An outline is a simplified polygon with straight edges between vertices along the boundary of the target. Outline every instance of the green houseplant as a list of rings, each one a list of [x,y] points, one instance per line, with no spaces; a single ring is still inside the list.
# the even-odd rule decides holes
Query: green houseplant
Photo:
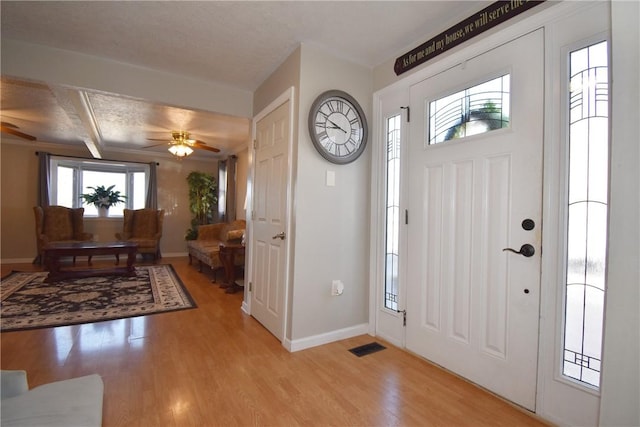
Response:
[[[187,231],[185,235],[185,240],[195,240],[197,237],[197,226],[213,222],[214,209],[217,205],[217,180],[213,175],[202,172],[194,171],[187,176],[187,180],[189,188],[189,207],[192,214],[191,227]]]
[[[86,187],[94,191],[90,193],[81,194],[80,197],[83,201],[84,204],[93,204],[98,210],[100,216],[105,216],[106,213],[111,206],[119,203],[124,203],[126,200],[126,196],[121,194],[120,191],[114,191],[115,184],[108,187],[102,186],[91,187],[91,186]]]

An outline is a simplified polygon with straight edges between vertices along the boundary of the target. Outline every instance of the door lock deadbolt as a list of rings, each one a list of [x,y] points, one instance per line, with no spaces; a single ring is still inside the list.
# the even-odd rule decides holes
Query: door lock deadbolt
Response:
[[[535,227],[535,221],[532,220],[532,219],[526,218],[528,219],[524,219],[521,224],[523,229],[529,231],[534,229]]]

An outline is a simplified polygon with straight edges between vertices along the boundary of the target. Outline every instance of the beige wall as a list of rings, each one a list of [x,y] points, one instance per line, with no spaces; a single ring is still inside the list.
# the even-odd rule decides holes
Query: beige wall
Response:
[[[25,144],[23,146],[11,145],[1,142],[0,147],[0,174],[1,178],[0,189],[0,256],[3,260],[9,258],[27,259],[32,260],[36,254],[36,243],[34,231],[34,215],[32,210],[36,200],[37,184],[37,158],[34,154],[35,150]]]
[[[77,150],[49,144],[34,145],[21,142],[15,143],[4,140],[0,144],[1,175],[0,214],[0,230],[1,250],[0,255],[2,262],[31,261],[35,256],[36,248],[33,207],[36,203],[37,181],[37,160],[36,151],[45,151],[60,155],[88,156],[87,150]],[[166,210],[161,248],[163,255],[186,255],[185,231],[190,227],[191,214],[189,213],[187,175],[194,170],[210,173],[217,177],[217,160],[197,160],[193,157],[181,161],[167,155],[153,159],[143,155],[126,155],[111,152],[108,159],[145,162],[154,161],[160,163],[157,170],[158,186],[158,207]],[[122,219],[97,219],[89,218],[84,220],[87,231],[98,234],[97,240],[104,241],[114,239],[113,233],[122,227]],[[239,154],[238,165],[238,180],[246,179],[246,172],[242,178],[240,170],[246,170],[246,156]]]
[[[359,159],[349,165],[337,165],[327,162],[313,147],[307,129],[308,112],[314,99],[324,91],[334,89],[344,90],[356,98],[363,108],[371,126],[371,70],[335,57],[328,52],[311,45],[302,44],[257,90],[254,99],[254,110],[257,114],[289,88],[294,86],[294,137],[292,154],[294,192],[292,203],[295,208],[292,219],[292,253],[289,268],[291,280],[289,293],[286,337],[294,348],[305,344],[298,344],[329,334],[361,327],[368,321],[368,299],[369,207],[370,148]],[[345,283],[345,293],[339,297],[331,297],[331,282],[337,278]],[[336,185],[332,187],[325,186],[325,177],[328,170],[335,172]]]
[[[300,74],[301,48],[299,47],[255,90],[253,101],[253,113],[254,117],[264,109],[275,99],[291,87],[295,87],[295,105],[298,105],[298,96],[300,80]]]
[[[325,160],[312,145],[307,126],[309,111],[314,100],[325,91],[335,89],[346,91],[359,102],[365,112],[371,136],[372,114],[372,74],[370,69],[337,57],[313,45],[303,44],[301,49],[297,139],[295,194],[295,242],[291,338],[294,342],[359,327],[368,323],[369,263],[369,242],[371,151],[370,144],[358,159],[346,165],[336,165]],[[331,296],[331,284],[333,280],[341,280],[346,288],[341,296]],[[335,186],[327,186],[325,181],[328,170],[335,174]]]
[[[246,219],[245,202],[247,190],[248,168],[248,148],[236,153],[237,157],[238,157],[236,167],[236,215],[237,219]]]

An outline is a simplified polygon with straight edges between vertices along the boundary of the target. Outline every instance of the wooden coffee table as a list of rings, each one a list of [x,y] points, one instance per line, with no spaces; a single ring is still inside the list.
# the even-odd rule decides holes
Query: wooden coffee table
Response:
[[[134,265],[136,257],[138,244],[130,242],[117,241],[115,242],[86,242],[64,243],[52,243],[47,245],[43,248],[44,254],[44,264],[49,273],[45,281],[48,283],[71,278],[78,278],[107,275],[112,275],[135,276],[135,270]],[[91,257],[98,255],[115,255],[118,263],[120,254],[127,254],[127,263],[126,267],[118,267],[94,269],[74,269],[62,270],[60,260],[63,257],[89,256],[89,265],[91,265]]]

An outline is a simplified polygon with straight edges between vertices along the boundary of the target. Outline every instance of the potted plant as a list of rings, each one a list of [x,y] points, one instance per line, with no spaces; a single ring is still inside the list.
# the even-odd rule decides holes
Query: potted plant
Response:
[[[126,196],[120,194],[120,191],[114,191],[115,184],[108,187],[102,186],[92,187],[90,186],[86,187],[94,191],[90,193],[81,194],[80,197],[83,201],[84,204],[93,204],[98,210],[98,216],[103,217],[108,216],[108,209],[113,205],[120,203],[124,203],[126,200]]]
[[[213,221],[213,213],[214,209],[217,204],[217,180],[213,175],[202,172],[194,171],[187,176],[187,180],[189,188],[189,207],[192,214],[191,228],[186,231],[185,240],[195,240],[197,237],[197,229],[199,225],[208,224]]]

